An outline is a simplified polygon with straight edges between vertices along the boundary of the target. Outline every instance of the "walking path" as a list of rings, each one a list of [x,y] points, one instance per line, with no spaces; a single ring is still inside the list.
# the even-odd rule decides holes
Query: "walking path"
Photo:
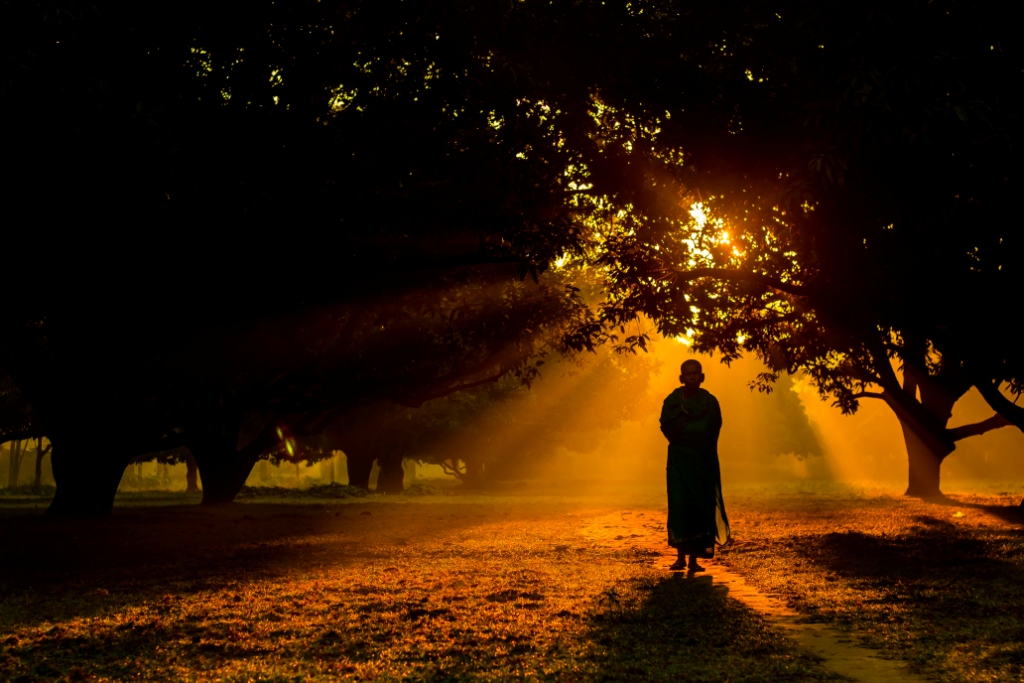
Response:
[[[780,629],[797,644],[823,659],[826,667],[853,680],[868,683],[925,683],[928,679],[908,671],[901,663],[880,658],[875,651],[857,645],[847,634],[824,624],[802,622],[798,613],[791,609],[781,599],[760,592],[723,566],[712,561],[704,561],[707,571],[695,576],[711,578],[712,585],[725,587],[730,597],[738,600],[759,613],[770,623]],[[623,511],[587,520],[582,534],[591,541],[607,546],[641,550],[657,554],[655,565],[666,570],[675,560],[675,551],[665,543],[665,512],[648,511]]]

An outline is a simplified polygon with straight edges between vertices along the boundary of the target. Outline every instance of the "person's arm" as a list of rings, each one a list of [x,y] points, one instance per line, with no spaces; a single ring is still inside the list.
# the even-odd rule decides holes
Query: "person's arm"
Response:
[[[689,416],[678,400],[673,400],[673,396],[670,395],[664,402],[660,418],[660,424],[661,430],[670,443],[678,441],[685,431]]]
[[[710,404],[700,417],[691,421],[687,426],[687,431],[716,441],[718,437],[722,424],[722,420],[720,407],[716,399],[712,398]]]

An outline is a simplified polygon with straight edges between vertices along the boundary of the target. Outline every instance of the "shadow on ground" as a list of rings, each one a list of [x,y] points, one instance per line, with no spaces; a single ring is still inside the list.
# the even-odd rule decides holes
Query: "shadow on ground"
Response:
[[[1018,619],[1024,608],[1024,552],[1020,529],[965,527],[929,514],[912,515],[912,524],[903,534],[868,534],[857,531],[829,533],[805,539],[798,554],[824,569],[825,579],[837,587],[835,607],[819,600],[838,622],[855,628],[876,645],[898,643],[918,666],[938,668],[940,674],[980,665],[985,669],[1019,677],[1024,663],[1024,626]],[[1016,507],[954,503],[957,507],[978,509],[1015,524],[1021,517]]]
[[[405,516],[401,528],[384,522],[388,508],[397,504],[355,502],[346,504],[272,504],[246,503],[215,507],[184,506],[116,508],[110,518],[77,520],[25,514],[22,509],[0,515],[0,613],[7,628],[93,615],[109,608],[110,596],[117,596],[118,608],[161,599],[173,584],[175,593],[188,594],[211,589],[240,576],[248,580],[275,577],[299,567],[307,570],[389,556],[413,537],[422,541],[487,522],[473,505],[432,505],[429,514]],[[12,609],[17,604],[31,605],[32,609]]]
[[[185,506],[121,509],[108,520],[76,522],[15,515],[0,517],[0,679],[35,683],[76,680],[293,681],[379,680],[726,681],[765,683],[836,679],[751,612],[705,578],[674,577],[652,566],[649,556],[594,542],[585,535],[594,518],[622,517],[619,511],[533,499],[494,498],[489,501],[359,502],[339,505],[243,504],[216,509]]]
[[[945,498],[941,500],[930,501],[940,505],[969,508],[982,511],[1007,523],[1024,527],[1024,504],[1020,505],[1003,505],[981,504],[961,501],[951,498]],[[1017,531],[1024,531],[1024,529],[1020,529]]]
[[[729,597],[727,587],[712,585],[711,577],[698,575],[691,578],[677,572],[659,580],[640,579],[623,595],[613,592],[601,596],[606,609],[593,617],[593,640],[605,648],[601,655],[605,659],[600,680],[648,681],[800,681],[845,680],[823,668],[815,657],[806,653],[794,653],[793,646],[777,632],[769,628],[763,618]],[[624,595],[638,595],[634,602]]]

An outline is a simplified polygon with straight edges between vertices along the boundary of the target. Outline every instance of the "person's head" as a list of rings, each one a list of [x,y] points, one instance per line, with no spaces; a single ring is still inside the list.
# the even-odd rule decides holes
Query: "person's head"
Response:
[[[695,389],[699,388],[705,379],[701,364],[696,360],[691,359],[685,361],[681,366],[679,380],[687,389]]]

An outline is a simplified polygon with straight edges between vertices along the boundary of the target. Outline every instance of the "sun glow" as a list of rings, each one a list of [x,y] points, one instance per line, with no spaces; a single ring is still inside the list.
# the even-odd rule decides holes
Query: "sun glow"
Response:
[[[686,334],[678,335],[674,337],[675,341],[685,346],[689,347],[694,343],[694,339],[693,339],[695,332],[693,329],[687,329]]]
[[[698,229],[703,229],[708,222],[708,217],[706,213],[705,208],[702,202],[698,202],[692,205],[689,211],[689,215],[697,222]]]

